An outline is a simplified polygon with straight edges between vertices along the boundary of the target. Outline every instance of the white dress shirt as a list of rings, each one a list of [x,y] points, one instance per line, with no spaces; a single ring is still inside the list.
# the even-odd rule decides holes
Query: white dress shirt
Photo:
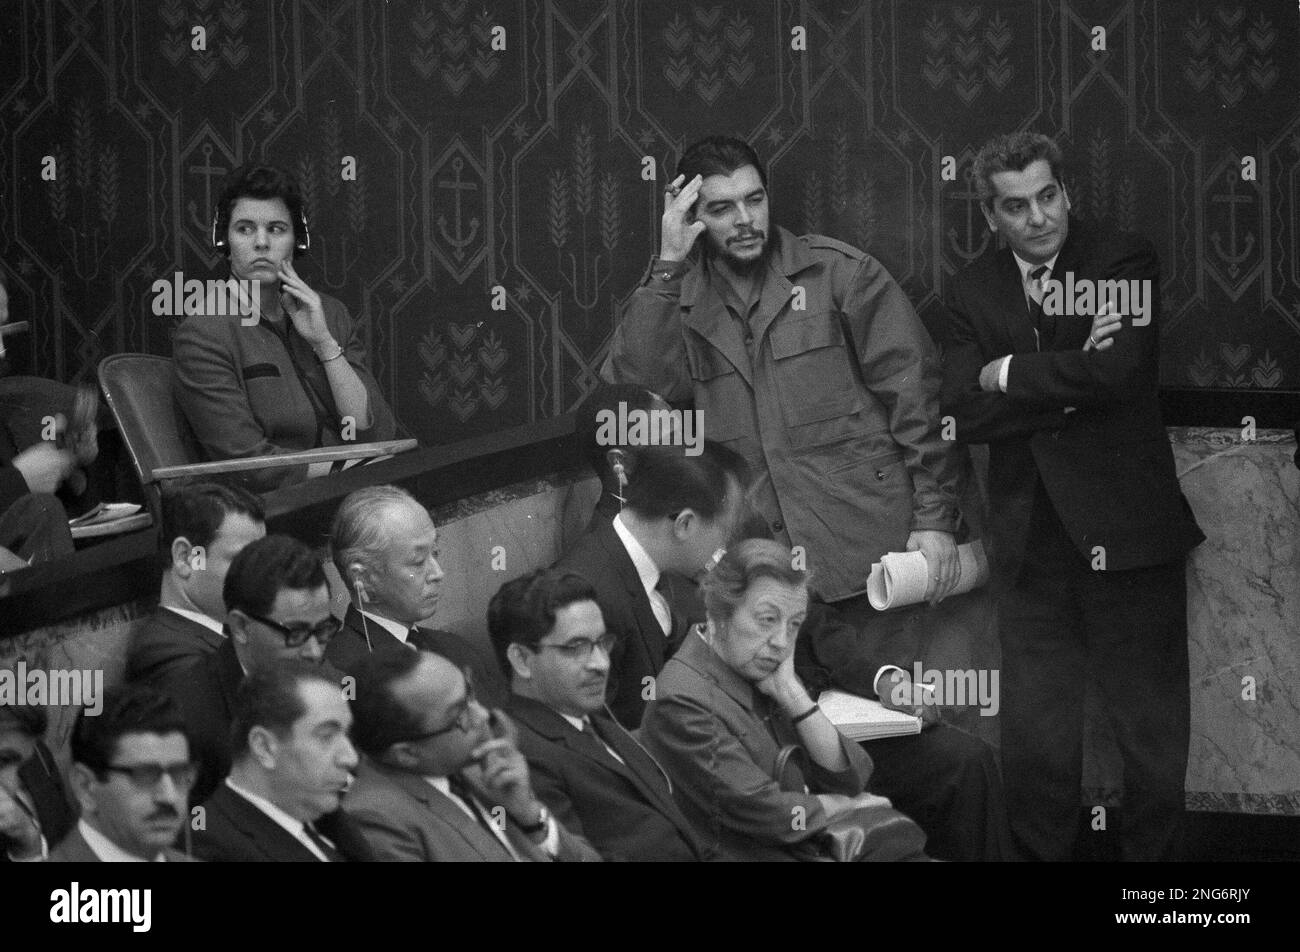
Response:
[[[366,611],[359,609],[360,613],[369,621],[379,625],[389,632],[403,644],[409,643],[410,627],[389,619],[378,616]]]
[[[224,623],[203,613],[165,604],[160,606],[165,609],[215,632],[225,638]]]
[[[1032,310],[1037,304],[1029,292],[1030,272],[1039,266],[1026,261],[1013,251],[1013,257],[1020,271],[1022,288],[1024,289],[1027,306]],[[1001,392],[1005,393],[1007,389],[1011,354],[1002,359],[998,374],[998,387]],[[1052,275],[1059,252],[1043,264],[1047,269],[1039,280],[1043,285]]]
[[[657,566],[641,544],[624,524],[620,513],[612,521],[613,528],[631,559],[649,599],[654,615],[666,637],[672,634],[671,612],[666,599],[657,589],[661,574]]]

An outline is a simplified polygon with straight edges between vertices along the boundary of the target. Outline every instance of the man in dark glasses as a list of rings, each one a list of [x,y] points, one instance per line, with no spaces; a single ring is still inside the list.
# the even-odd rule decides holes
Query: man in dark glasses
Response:
[[[305,544],[285,535],[271,535],[247,545],[232,562],[223,587],[228,639],[196,665],[164,680],[162,689],[180,704],[193,732],[200,773],[194,787],[192,803],[202,802],[228,773],[231,765],[230,731],[238,687],[247,676],[281,662],[297,660],[321,666],[329,642],[339,630],[340,622],[330,614],[329,590],[321,561]]]
[[[71,740],[71,784],[83,812],[78,824],[50,854],[50,862],[130,862],[189,861],[189,856],[171,847],[188,819],[187,798],[197,770],[191,759],[187,727],[179,709],[169,698],[143,686],[107,690],[99,716],[79,715]]]

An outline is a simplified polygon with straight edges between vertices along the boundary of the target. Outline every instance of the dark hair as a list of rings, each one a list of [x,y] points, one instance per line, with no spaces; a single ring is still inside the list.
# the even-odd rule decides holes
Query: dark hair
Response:
[[[70,741],[71,760],[93,769],[100,777],[116,755],[118,743],[124,736],[132,734],[182,734],[189,744],[191,757],[195,756],[192,735],[180,708],[172,698],[149,687],[136,685],[111,688],[104,692],[101,712],[97,715],[89,715],[84,707],[77,717]]]
[[[996,189],[992,181],[992,175],[1007,171],[1020,172],[1037,160],[1046,160],[1057,183],[1063,183],[1064,161],[1062,152],[1053,139],[1042,134],[1023,131],[997,136],[984,144],[973,162],[971,176],[982,204],[991,210],[996,194]]]
[[[688,147],[678,162],[677,172],[689,183],[697,174],[707,178],[712,175],[728,175],[749,164],[755,168],[764,187],[768,184],[766,171],[755,150],[747,143],[739,138],[723,136],[711,136],[697,141]]]
[[[227,515],[243,514],[258,523],[265,523],[265,509],[260,499],[244,488],[214,481],[201,481],[167,487],[162,496],[163,544],[169,546],[177,537],[184,537],[193,545],[210,547]]]
[[[48,714],[46,706],[26,703],[0,703],[0,726],[10,722],[22,733],[31,738],[42,739],[48,727]]]
[[[582,441],[583,449],[588,461],[597,472],[603,476],[606,466],[606,453],[612,448],[627,448],[614,444],[601,444],[597,439],[602,428],[600,416],[607,411],[617,416],[621,404],[627,411],[638,410],[648,412],[654,407],[656,396],[652,391],[637,385],[625,383],[614,384],[602,383],[583,401],[576,413],[575,428]]]
[[[359,749],[376,758],[395,743],[417,736],[423,731],[422,711],[412,709],[398,698],[394,688],[398,682],[410,676],[429,653],[424,651],[390,650],[366,654],[353,671],[355,695],[350,702],[353,714],[352,740]]]
[[[321,559],[301,541],[285,535],[273,534],[253,542],[244,548],[232,561],[223,586],[223,599],[228,611],[238,609],[247,614],[265,616],[270,612],[279,593],[283,590],[315,590],[328,585]]]
[[[694,456],[687,455],[684,447],[666,446],[651,446],[638,450],[636,468],[627,485],[625,508],[647,519],[670,517],[688,508],[707,519],[713,519],[723,510],[730,476],[743,486],[746,481],[746,463],[740,455],[725,446],[705,440],[701,454]]]
[[[292,173],[278,167],[250,162],[240,166],[230,173],[218,198],[214,232],[218,246],[225,242],[233,207],[239,198],[278,199],[283,200],[289,212],[294,233],[296,254],[298,247],[305,243],[308,234],[302,197],[296,180]]]
[[[511,671],[507,653],[510,644],[516,643],[535,648],[543,637],[553,630],[558,612],[569,605],[584,601],[598,602],[595,587],[584,576],[541,569],[503,584],[490,601],[487,618],[489,634],[498,662],[509,678]]]
[[[791,586],[807,586],[810,573],[793,567],[793,555],[790,549],[771,539],[747,539],[730,547],[719,562],[706,576],[702,584],[704,599],[708,616],[716,621],[728,621],[752,584],[760,578],[770,578]]]
[[[253,727],[260,726],[283,738],[290,733],[295,722],[306,713],[307,708],[299,686],[308,681],[317,681],[337,690],[340,685],[315,664],[294,659],[279,662],[249,673],[240,684],[236,693],[230,735],[233,758],[238,759],[248,751],[248,736]]]

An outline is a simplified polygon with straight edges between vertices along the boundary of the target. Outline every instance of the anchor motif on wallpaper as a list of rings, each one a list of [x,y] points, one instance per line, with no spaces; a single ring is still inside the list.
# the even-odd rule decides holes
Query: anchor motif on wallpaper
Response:
[[[215,148],[211,142],[205,142],[200,149],[203,156],[202,164],[186,166],[188,173],[201,175],[203,179],[204,213],[200,216],[195,202],[191,200],[187,202],[187,212],[191,223],[204,237],[206,245],[210,238],[214,212],[213,185],[213,176],[225,176],[229,170],[212,164],[212,158]]]
[[[952,198],[964,200],[966,212],[966,242],[964,247],[958,243],[959,236],[955,226],[950,226],[947,235],[948,242],[953,252],[967,264],[979,257],[987,248],[991,233],[983,226],[984,220],[981,212],[977,217],[976,211],[979,203],[979,193],[975,190],[969,169],[966,176],[968,185],[966,190],[952,194]],[[978,244],[974,241],[978,234]]]
[[[1230,277],[1236,278],[1240,270],[1239,265],[1251,255],[1255,246],[1255,237],[1253,232],[1247,232],[1242,238],[1242,250],[1238,254],[1238,235],[1236,209],[1238,205],[1251,204],[1251,196],[1237,193],[1236,188],[1240,177],[1230,165],[1227,171],[1228,185],[1227,192],[1211,196],[1210,201],[1214,203],[1226,204],[1228,213],[1228,251],[1224,250],[1220,234],[1217,230],[1209,235],[1210,241],[1219,257],[1227,263]]]
[[[446,216],[438,215],[436,223],[444,241],[452,247],[455,258],[459,263],[465,259],[465,249],[477,238],[480,221],[476,215],[469,220],[469,231],[467,235],[463,232],[462,193],[479,189],[476,182],[462,181],[461,174],[464,167],[464,159],[458,156],[451,161],[454,180],[440,180],[436,183],[438,188],[452,191],[454,203],[455,235],[448,234]]]

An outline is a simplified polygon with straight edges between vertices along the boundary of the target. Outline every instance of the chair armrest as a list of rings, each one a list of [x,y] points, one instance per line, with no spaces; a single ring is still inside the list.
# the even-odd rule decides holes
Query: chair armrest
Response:
[[[415,439],[397,440],[319,448],[288,453],[173,466],[159,467],[153,470],[152,481],[158,481],[193,476],[213,475],[333,461],[370,458],[393,455],[414,449],[419,445]]]

